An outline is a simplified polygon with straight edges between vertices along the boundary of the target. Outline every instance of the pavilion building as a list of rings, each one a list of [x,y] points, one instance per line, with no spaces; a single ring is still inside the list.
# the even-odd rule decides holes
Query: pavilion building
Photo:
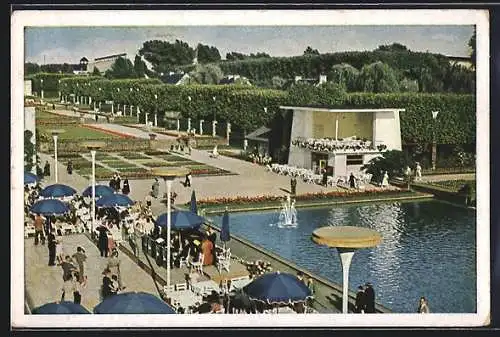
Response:
[[[308,107],[280,106],[281,109],[293,112],[288,156],[288,165],[298,167],[311,169],[319,173],[325,168],[330,176],[346,176],[352,173],[356,174],[360,171],[362,166],[386,150],[402,150],[399,113],[405,109],[390,108],[374,109],[339,109]]]

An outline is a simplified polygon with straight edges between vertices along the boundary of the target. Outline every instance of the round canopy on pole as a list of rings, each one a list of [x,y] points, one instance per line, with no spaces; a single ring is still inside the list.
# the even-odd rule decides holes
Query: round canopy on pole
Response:
[[[382,240],[381,234],[374,230],[368,228],[352,226],[326,226],[314,230],[312,234],[312,240],[319,245],[323,245],[337,249],[342,263],[343,271],[343,289],[342,312],[346,314],[348,313],[348,290],[349,268],[356,249],[373,247],[379,244]]]

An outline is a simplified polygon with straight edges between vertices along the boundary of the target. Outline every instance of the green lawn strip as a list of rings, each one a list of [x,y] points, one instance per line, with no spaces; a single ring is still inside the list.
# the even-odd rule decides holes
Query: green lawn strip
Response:
[[[61,141],[68,140],[94,140],[115,139],[119,139],[120,137],[107,133],[77,125],[64,125],[56,127],[59,129],[63,129],[66,131],[58,136]],[[45,127],[47,126],[38,126],[40,131],[49,134],[51,129],[56,128],[53,126]]]
[[[140,153],[128,152],[122,152],[124,153],[119,153],[117,154],[127,159],[133,160],[134,159],[150,159],[150,158]]]
[[[300,208],[307,207],[311,207],[330,206],[351,203],[379,202],[418,199],[431,199],[433,195],[417,192],[405,192],[393,193],[389,193],[386,195],[381,194],[376,196],[353,196],[325,198],[321,198],[310,200],[300,200],[296,202],[296,207]],[[231,211],[236,211],[267,210],[282,208],[282,201],[252,202],[238,203],[232,202],[213,204],[206,204],[200,201],[198,205],[198,209],[203,209],[205,213],[223,213],[226,207]],[[190,204],[187,202],[186,206]]]
[[[438,187],[448,190],[456,192],[466,184],[470,184],[474,193],[475,193],[476,187],[476,181],[474,180],[446,180],[448,181],[444,181],[428,182],[427,184]]]
[[[152,151],[147,151],[143,152],[147,155],[154,156],[168,155],[168,152],[164,151],[150,150]]]
[[[474,167],[461,167],[441,168],[438,167],[434,170],[429,169],[425,169],[422,171],[422,175],[437,175],[456,174],[468,174],[472,173],[475,174],[476,172]]]
[[[106,168],[98,166],[97,165],[95,170],[96,176],[96,178],[111,177],[114,173]],[[92,173],[92,169],[90,168],[84,168],[80,169],[76,169],[77,173],[85,177],[90,177]]]
[[[162,161],[154,161],[152,162],[145,162],[141,163],[142,165],[153,168],[154,167],[174,166],[178,163],[169,163]],[[174,164],[176,164],[175,165],[171,165]],[[177,165],[180,166],[182,165]]]
[[[43,120],[43,121],[47,120],[56,122],[69,121],[78,121],[78,118],[49,112],[44,110],[37,110],[35,114],[35,118],[38,120]]]
[[[175,162],[184,161],[192,161],[191,159],[182,157],[180,156],[169,154],[165,155],[156,155],[156,157],[158,157],[164,160],[169,161],[177,161]]]

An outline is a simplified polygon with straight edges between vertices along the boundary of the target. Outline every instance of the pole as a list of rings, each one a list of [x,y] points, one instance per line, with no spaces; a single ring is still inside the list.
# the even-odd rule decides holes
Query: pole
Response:
[[[90,234],[92,238],[94,235],[95,215],[95,160],[96,152],[95,150],[91,150],[92,162],[92,198],[91,219],[91,232]]]
[[[337,142],[338,138],[338,131],[339,123],[338,119],[336,119],[335,128],[335,139]]]
[[[166,180],[167,190],[167,289],[170,289],[170,269],[171,249],[171,190],[172,180]]]
[[[58,183],[58,173],[57,156],[57,141],[58,137],[57,135],[53,135],[54,143],[54,167],[55,179],[55,183]]]
[[[343,315],[348,313],[348,300],[349,278],[349,270],[350,266],[355,250],[353,249],[341,248],[337,248],[342,263],[343,277],[343,290],[342,311]]]

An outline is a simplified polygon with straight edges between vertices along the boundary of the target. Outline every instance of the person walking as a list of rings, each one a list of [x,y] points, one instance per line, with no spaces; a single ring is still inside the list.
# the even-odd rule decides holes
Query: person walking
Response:
[[[425,314],[430,313],[430,308],[429,310],[428,302],[426,298],[422,296],[419,301],[419,303],[417,311],[418,313]]]
[[[297,194],[296,193],[297,180],[295,176],[296,175],[292,176],[290,184],[291,184],[291,194],[293,195]]]
[[[130,193],[130,189],[129,182],[127,178],[125,178],[123,185],[122,192],[124,195],[128,195]]]
[[[119,192],[121,189],[121,178],[119,174],[117,173],[115,182],[116,186],[116,192]]]
[[[63,242],[62,232],[58,232],[56,238],[56,258],[57,264],[62,264],[64,261]]]
[[[416,162],[415,175],[415,180],[417,181],[421,181],[422,179],[422,169],[419,162]]]
[[[84,263],[86,262],[87,258],[85,251],[82,247],[78,246],[77,251],[72,257],[76,262],[78,266],[78,272],[79,278],[78,282],[83,283],[85,278],[84,273],[85,268],[84,267]]]
[[[381,187],[383,188],[387,187],[389,183],[388,182],[389,177],[387,171],[384,171],[382,177]]]
[[[54,229],[51,229],[48,235],[48,242],[49,256],[49,260],[48,265],[51,266],[55,266],[56,250],[56,238]]]
[[[327,186],[328,180],[328,174],[326,169],[324,167],[321,172],[322,172],[322,184],[323,186]]]
[[[366,305],[366,295],[364,289],[362,285],[360,285],[357,292],[355,302],[355,313],[365,313]]]
[[[117,276],[118,286],[119,289],[124,289],[125,287],[123,286],[120,268],[120,262],[121,262],[118,256],[119,255],[118,251],[115,247],[112,251],[111,255],[108,260],[107,265],[107,269],[109,269],[110,270],[112,275],[116,275]]]
[[[108,257],[108,237],[107,233],[108,231],[106,227],[104,226],[100,226],[99,228],[98,226],[99,235],[98,244],[100,252],[101,257]]]
[[[152,197],[157,198],[158,198],[159,192],[159,183],[158,178],[155,178],[155,179],[152,186]]]
[[[102,282],[101,291],[102,299],[105,299],[113,295],[113,284],[111,276],[111,272],[107,267],[103,272],[103,278]]]
[[[34,224],[35,230],[35,234],[34,245],[38,245],[40,239],[42,245],[46,244],[45,243],[44,225],[44,221],[40,214],[38,212],[35,217]]]
[[[44,168],[43,173],[44,177],[50,177],[50,164],[47,160],[44,166]]]
[[[70,159],[67,164],[67,173],[70,175],[72,175],[73,169],[73,164],[71,160],[72,159]]]
[[[72,284],[73,282],[73,302],[76,304],[81,304],[81,297],[82,289],[84,285],[79,280],[81,279],[81,275],[77,272],[76,271],[73,275]]]
[[[192,175],[191,177],[191,172],[187,173],[189,174],[186,174],[184,185],[186,187],[191,187],[191,181],[192,183],[191,179]]]
[[[375,293],[372,284],[369,282],[365,284],[366,304],[366,308],[365,313],[375,313]]]
[[[60,264],[63,271],[63,281],[65,282],[72,279],[73,278],[73,274],[76,270],[76,268],[72,261],[70,256],[68,255],[67,255],[62,263]]]
[[[350,188],[356,188],[356,179],[353,173],[351,172],[349,179],[349,182]]]

